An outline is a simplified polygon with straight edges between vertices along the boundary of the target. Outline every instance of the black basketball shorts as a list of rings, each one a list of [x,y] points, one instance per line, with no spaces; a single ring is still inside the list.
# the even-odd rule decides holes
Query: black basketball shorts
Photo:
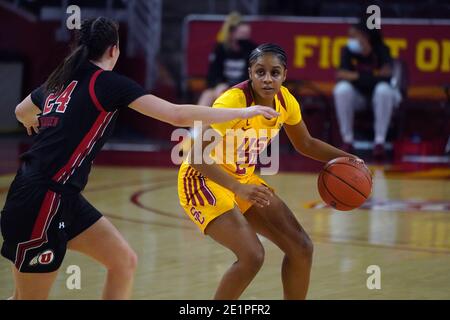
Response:
[[[66,253],[67,242],[75,237],[91,226],[102,217],[101,213],[96,209],[79,193],[67,193],[49,189],[48,184],[41,183],[25,175],[18,174],[12,183],[10,187],[4,208],[1,213],[0,220],[1,232],[4,240],[1,250],[2,255],[13,262],[16,267],[20,272],[33,273],[42,273],[56,271],[60,266]]]

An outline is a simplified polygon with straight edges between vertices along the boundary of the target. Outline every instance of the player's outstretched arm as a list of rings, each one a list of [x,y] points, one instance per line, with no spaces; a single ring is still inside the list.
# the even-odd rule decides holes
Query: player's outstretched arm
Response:
[[[204,106],[192,105],[182,105],[174,104],[153,95],[146,95],[137,99],[130,104],[131,108],[145,115],[171,124],[175,126],[187,127],[193,125],[195,121],[202,121],[206,124],[225,122],[238,118],[244,119],[251,118],[258,115],[262,115],[268,118],[273,118],[279,115],[276,111],[269,107],[256,106],[245,108],[213,108]]]
[[[39,124],[38,119],[38,115],[41,111],[32,101],[29,94],[23,101],[16,106],[15,110],[15,114],[18,121],[22,123],[27,130],[28,135],[32,135],[32,130],[38,134],[38,128]]]
[[[297,152],[316,160],[327,162],[338,157],[348,157],[357,158],[356,156],[345,152],[339,149],[334,147],[329,144],[318,139],[312,137],[303,121],[301,121],[295,125],[284,125],[285,130],[290,140]]]

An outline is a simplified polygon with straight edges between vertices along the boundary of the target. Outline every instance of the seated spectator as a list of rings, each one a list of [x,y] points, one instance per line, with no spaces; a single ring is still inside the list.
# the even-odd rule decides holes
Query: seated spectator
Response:
[[[201,95],[198,102],[199,105],[211,105],[220,94],[230,87],[247,79],[248,75],[248,65],[247,61],[250,53],[257,46],[251,40],[251,29],[249,25],[242,22],[239,13],[231,13],[224,23],[218,37],[218,42],[213,52],[210,54],[207,78],[207,89]]]
[[[383,160],[385,156],[385,141],[393,109],[401,102],[401,94],[399,90],[391,86],[392,66],[392,59],[388,48],[384,43],[380,32],[376,29],[368,29],[364,20],[350,27],[349,32],[349,40],[347,46],[342,49],[340,66],[337,75],[338,81],[333,92],[336,111],[342,139],[344,143],[342,149],[348,152],[352,152],[353,138],[354,140],[353,122],[355,110],[363,109],[369,105],[373,106],[374,118],[374,143],[373,156],[375,160]]]

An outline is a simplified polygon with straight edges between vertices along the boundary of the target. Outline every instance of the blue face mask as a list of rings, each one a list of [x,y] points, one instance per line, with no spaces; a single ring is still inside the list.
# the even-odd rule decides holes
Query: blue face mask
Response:
[[[352,38],[351,37],[348,41],[347,46],[349,50],[353,53],[358,54],[362,53],[362,47],[358,39]]]

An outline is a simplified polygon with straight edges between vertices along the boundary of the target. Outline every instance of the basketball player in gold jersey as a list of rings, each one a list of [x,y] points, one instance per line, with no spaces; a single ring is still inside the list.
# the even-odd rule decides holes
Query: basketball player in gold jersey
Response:
[[[224,274],[215,294],[215,299],[238,299],[261,268],[264,258],[264,249],[256,233],[262,235],[278,246],[285,254],[282,264],[282,279],[285,299],[304,299],[307,293],[313,254],[313,245],[308,235],[299,223],[292,212],[274,191],[259,177],[254,173],[255,164],[225,161],[230,156],[220,157],[213,151],[210,158],[214,161],[211,165],[204,162],[196,164],[187,157],[179,169],[178,188],[180,203],[191,220],[199,227],[202,232],[229,249],[236,255],[237,259]],[[228,139],[230,130],[240,130],[244,133],[231,138],[238,140],[234,152],[233,159],[237,159],[238,149],[245,149],[247,155],[261,152],[283,125],[292,144],[299,153],[320,161],[327,162],[338,157],[356,157],[310,136],[306,126],[302,119],[299,103],[282,84],[286,80],[287,69],[286,54],[282,48],[273,44],[264,44],[253,50],[249,58],[249,80],[235,86],[224,93],[215,102],[212,108],[244,108],[256,104],[273,107],[280,115],[276,118],[269,119],[259,116],[249,120],[235,120],[210,126],[222,136],[223,141]],[[245,137],[250,128],[256,130],[256,137]],[[209,144],[203,141],[203,149]]]

